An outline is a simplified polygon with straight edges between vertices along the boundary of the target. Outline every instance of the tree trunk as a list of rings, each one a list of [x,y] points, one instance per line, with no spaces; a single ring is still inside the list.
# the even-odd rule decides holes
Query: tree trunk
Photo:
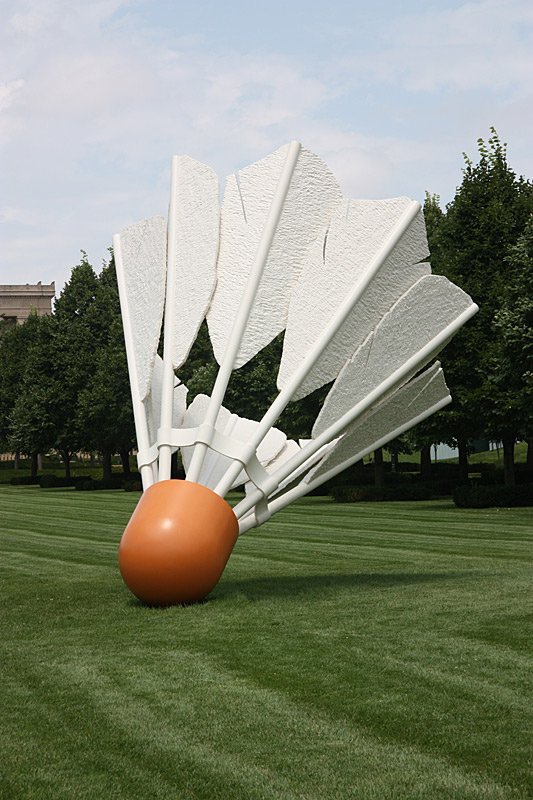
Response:
[[[14,463],[14,467],[16,470],[20,469],[20,452],[16,450],[15,455]]]
[[[505,486],[515,486],[515,481],[514,449],[515,441],[515,436],[511,434],[505,434],[502,438],[503,445],[504,467],[504,482]]]
[[[111,450],[107,449],[103,449],[101,453],[102,457],[103,477],[104,480],[109,480],[112,476],[112,455]]]
[[[459,479],[460,483],[467,483],[469,475],[468,450],[468,444],[466,439],[458,438],[459,464]]]
[[[65,472],[65,477],[69,480],[71,476],[70,463],[70,458],[71,454],[69,450],[60,449],[60,453],[63,460]]]
[[[385,484],[385,471],[382,448],[378,448],[374,453],[374,479],[376,487],[383,487]]]
[[[390,453],[391,469],[391,473],[398,473],[398,452],[395,446],[391,445]]]
[[[130,460],[130,452],[128,448],[124,448],[119,451],[124,476],[127,478],[131,477]]]
[[[431,443],[430,443],[423,446],[420,450],[420,476],[422,480],[430,480],[432,475],[431,448]]]
[[[527,448],[526,465],[528,472],[533,472],[533,437],[527,437]]]
[[[38,473],[38,454],[36,453],[32,453],[31,458],[31,476],[32,478],[36,478]]]

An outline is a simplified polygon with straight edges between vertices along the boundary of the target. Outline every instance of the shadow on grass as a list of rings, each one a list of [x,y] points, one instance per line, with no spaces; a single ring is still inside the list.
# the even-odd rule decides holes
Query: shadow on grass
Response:
[[[170,606],[149,604],[133,596],[128,599],[128,606],[144,610],[160,612],[174,608],[177,606],[183,608],[199,606],[209,603],[214,597],[210,595],[207,597],[198,601],[187,603],[180,603]]]
[[[303,594],[324,595],[330,593],[337,593],[343,589],[358,590],[377,588],[382,589],[426,583],[434,583],[472,577],[472,572],[418,573],[399,573],[324,574],[303,576],[286,576],[286,575],[256,578],[222,580],[205,599],[194,603],[178,604],[183,608],[207,604],[218,601],[229,600],[235,597],[244,597],[251,601],[274,597],[295,597]],[[130,597],[127,604],[131,607],[146,610],[161,611],[174,607],[149,605],[134,597]]]
[[[223,580],[214,590],[208,599],[219,600],[236,595],[243,595],[252,600],[268,597],[287,597],[307,593],[318,594],[348,589],[355,590],[367,588],[388,588],[426,583],[434,583],[472,576],[472,572],[416,573],[399,573],[390,573],[325,574],[302,576],[276,576],[260,578],[236,579]]]

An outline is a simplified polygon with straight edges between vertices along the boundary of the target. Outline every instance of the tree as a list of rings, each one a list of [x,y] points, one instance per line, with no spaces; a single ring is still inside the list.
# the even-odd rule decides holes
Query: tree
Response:
[[[25,335],[17,337],[22,339],[24,344],[23,356],[19,363],[20,374],[16,387],[16,395],[9,418],[10,422],[8,441],[13,449],[28,454],[32,460],[32,476],[37,473],[37,455],[55,446],[57,417],[60,412],[61,387],[53,373],[53,357],[50,345],[54,320],[48,316],[39,317],[31,315],[22,327]]]
[[[26,353],[29,342],[36,331],[34,320],[35,315],[31,315],[29,322],[24,325],[2,326],[2,334],[0,338],[0,448],[6,451],[10,446],[10,436],[12,428],[12,414],[17,397],[19,393],[25,367]]]
[[[32,456],[34,472],[37,453],[53,448],[59,451],[64,461],[66,474],[70,476],[70,462],[72,454],[83,447],[102,451],[105,475],[110,474],[112,453],[120,451],[126,473],[129,469],[129,453],[134,441],[133,417],[114,263],[112,258],[98,278],[83,251],[80,264],[73,268],[70,278],[56,302],[53,315],[45,317],[31,316],[23,326],[2,327],[0,339],[0,443],[5,447],[16,448]]]
[[[509,417],[509,425],[528,441],[528,467],[533,470],[533,215],[529,220],[522,235],[514,246],[510,247],[506,260],[508,269],[511,276],[504,291],[501,307],[495,314],[493,325],[498,344],[493,372],[493,379],[497,389],[495,393],[498,399],[497,413],[500,418]]]
[[[511,277],[509,263],[506,259],[508,249],[517,242],[533,209],[533,187],[527,180],[514,174],[507,161],[506,145],[502,144],[495,130],[491,129],[489,141],[478,140],[479,161],[475,165],[466,155],[462,182],[437,227],[432,245],[432,263],[435,271],[444,274],[471,295],[480,308],[479,312],[458,334],[442,353],[441,358],[454,401],[450,409],[442,412],[443,428],[456,440],[463,475],[468,472],[467,459],[468,440],[483,432],[504,441],[506,483],[512,482],[513,451],[518,428],[517,420],[503,408],[495,394],[497,388],[494,371],[497,366],[499,345],[494,334],[493,321]]]
[[[80,393],[88,384],[94,371],[95,353],[98,346],[98,338],[95,334],[95,327],[92,323],[92,308],[95,302],[98,280],[95,272],[88,260],[84,251],[79,265],[75,266],[54,307],[53,354],[53,370],[57,381],[62,402],[57,410],[55,446],[63,458],[67,475],[69,475],[71,455],[85,445],[85,431],[78,414],[78,398]]]
[[[34,453],[53,448],[61,454],[65,467],[66,475],[70,477],[70,462],[72,454],[94,439],[94,431],[79,410],[80,395],[91,385],[98,365],[103,359],[101,352],[108,345],[112,321],[117,318],[118,300],[113,294],[112,282],[106,274],[100,282],[83,252],[82,260],[72,271],[70,278],[56,302],[53,315],[29,320],[24,326],[30,343],[26,347],[24,365],[12,414],[11,443],[24,451]]]
[[[32,477],[37,474],[37,451],[33,442],[29,442],[27,438],[23,441],[24,447],[15,437],[15,408],[19,399],[24,392],[24,381],[30,349],[38,336],[42,325],[36,314],[31,314],[25,325],[7,325],[3,327],[0,339],[0,447],[4,450],[16,450],[16,463],[18,463],[18,455],[21,450],[31,457]]]
[[[95,349],[94,358],[90,379],[79,393],[77,403],[78,428],[82,433],[83,444],[89,449],[98,449],[102,454],[104,478],[111,477],[111,460],[113,453],[120,452],[125,473],[129,473],[129,453],[135,441],[135,435],[127,365],[114,261],[112,257],[98,277],[93,302],[88,310],[86,317]]]

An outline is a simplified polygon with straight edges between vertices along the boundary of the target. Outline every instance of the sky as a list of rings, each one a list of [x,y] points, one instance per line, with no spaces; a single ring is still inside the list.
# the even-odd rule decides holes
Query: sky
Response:
[[[533,179],[533,3],[529,0],[364,0],[194,0],[95,0],[77,4],[69,0],[0,0],[0,284],[54,282],[59,291],[84,250],[97,270],[107,257],[112,235],[134,221],[167,212],[170,156],[184,153],[210,165],[223,177],[262,157],[293,138],[299,140],[329,164],[347,196],[374,198],[407,195],[422,202],[427,190],[449,203],[462,179],[463,151],[476,160],[478,137],[488,138],[493,125],[507,146],[510,164],[517,173]]]

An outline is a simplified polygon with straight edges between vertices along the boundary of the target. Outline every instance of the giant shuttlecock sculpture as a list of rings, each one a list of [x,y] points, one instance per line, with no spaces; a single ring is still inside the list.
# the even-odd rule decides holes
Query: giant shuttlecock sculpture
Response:
[[[113,238],[138,446],[138,461],[145,490],[120,542],[119,563],[123,579],[137,598],[154,605],[194,602],[206,596],[218,582],[239,534],[266,522],[271,515],[445,406],[451,399],[438,363],[426,366],[477,309],[471,298],[445,278],[431,274],[421,205],[404,197],[385,200],[351,200],[344,198],[332,173],[319,158],[294,141],[228,179],[220,208],[217,177],[210,168],[187,157],[173,157],[168,223],[160,216],[134,224]],[[283,350],[277,381],[279,394],[260,422],[238,417],[222,404],[232,372],[242,366],[284,330]],[[187,390],[174,375],[184,363],[205,318],[219,370],[211,396],[199,395],[187,407]],[[315,424],[310,441],[294,442],[274,425],[287,404],[333,382]],[[179,447],[186,473],[185,481],[170,480],[171,455]],[[232,510],[224,498],[231,488],[245,483],[246,495]],[[157,354],[163,326],[163,359]]]

